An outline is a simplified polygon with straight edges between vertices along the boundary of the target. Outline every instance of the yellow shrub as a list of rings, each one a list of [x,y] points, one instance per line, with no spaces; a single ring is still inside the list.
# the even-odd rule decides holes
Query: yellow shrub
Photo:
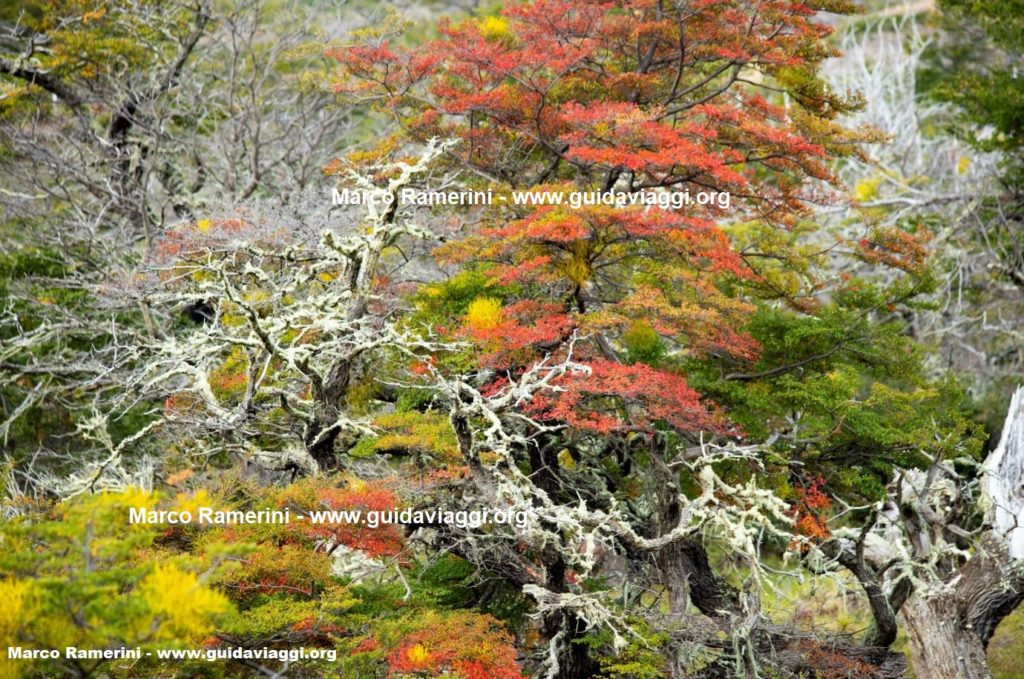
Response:
[[[480,34],[488,41],[500,41],[504,40],[510,36],[508,22],[504,18],[495,16],[488,16],[479,23]]]
[[[470,328],[474,330],[487,330],[495,327],[501,322],[502,314],[502,304],[500,300],[488,297],[480,297],[473,300],[468,307],[466,315],[466,321]]]
[[[213,627],[213,618],[230,610],[230,605],[226,597],[202,584],[195,574],[181,570],[172,564],[160,564],[140,584],[140,592],[149,609],[161,622],[157,634],[158,638],[183,641],[200,639],[208,634]]]

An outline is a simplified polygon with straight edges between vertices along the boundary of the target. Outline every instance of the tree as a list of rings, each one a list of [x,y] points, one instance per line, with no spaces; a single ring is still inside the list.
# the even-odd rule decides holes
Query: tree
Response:
[[[619,589],[581,592],[579,582],[628,579],[594,555],[620,553],[642,564],[636,587],[656,587],[675,625],[686,626],[688,602],[730,630],[736,655],[710,663],[752,673],[759,663],[798,673],[806,654],[771,654],[772,633],[757,630],[756,574],[737,592],[715,571],[700,537],[725,541],[757,573],[762,543],[722,516],[747,511],[786,534],[783,510],[751,485],[761,469],[751,457],[778,460],[776,485],[809,488],[819,469],[836,499],[876,501],[894,469],[927,465],[930,456],[971,453],[955,390],[928,385],[896,312],[931,287],[919,233],[877,228],[858,240],[823,246],[811,240],[811,206],[838,202],[829,160],[857,155],[857,143],[877,138],[872,132],[847,132],[835,120],[861,102],[830,92],[817,75],[829,29],[813,20],[811,7],[786,4],[563,3],[550,1],[512,5],[496,17],[441,25],[441,39],[416,51],[396,48],[378,31],[364,33],[365,44],[331,52],[343,68],[337,91],[396,120],[413,140],[439,134],[461,138],[449,160],[478,186],[506,192],[508,208],[481,212],[465,237],[442,247],[442,258],[481,277],[458,303],[450,290],[423,304],[453,336],[476,343],[474,380],[445,378],[445,366],[428,367],[448,392],[461,451],[475,471],[479,497],[510,496],[541,513],[537,532],[526,544],[527,562],[508,549],[461,543],[462,555],[519,583],[539,602],[547,648],[539,657],[547,676],[591,676],[597,669],[582,640],[596,627],[623,628],[612,600],[629,609],[629,596]],[[644,191],[730,194],[730,209],[710,201],[678,213],[623,207],[516,204],[514,190],[560,194],[588,190],[628,196]],[[892,674],[893,610],[877,610],[884,632],[844,657]],[[901,272],[880,285],[862,277],[831,277],[826,269],[836,254]],[[704,493],[715,493],[717,474],[734,505],[710,516],[694,515]],[[709,456],[701,435],[723,442],[738,438],[768,447]],[[668,673],[682,675],[680,660],[668,653]]]
[[[960,460],[935,465],[926,472],[913,471],[902,474],[891,484],[889,500],[860,532],[846,530],[836,536],[839,547],[848,555],[840,559],[866,570],[880,596],[898,603],[906,622],[915,674],[932,677],[991,677],[984,649],[1000,621],[1024,600],[1020,571],[1022,552],[1019,491],[1020,457],[1022,453],[1021,390],[1013,396],[1000,442],[972,477],[957,468],[970,461]],[[856,553],[861,554],[860,561],[850,558]]]
[[[74,416],[65,467],[30,468],[16,455],[10,466],[2,538],[15,546],[4,565],[2,638],[36,646],[40,628],[61,627],[93,644],[201,642],[207,647],[303,647],[339,650],[340,665],[227,662],[223,671],[368,676],[546,677],[903,676],[907,662],[893,647],[902,613],[920,673],[955,671],[957,654],[978,657],[993,626],[1019,599],[1016,566],[1017,414],[998,453],[979,465],[981,442],[957,382],[931,371],[909,325],[935,287],[926,224],[871,209],[871,185],[854,187],[858,205],[848,205],[838,172],[854,175],[878,131],[841,125],[863,102],[826,84],[820,71],[833,50],[818,10],[847,11],[842,2],[533,2],[511,5],[495,16],[442,22],[436,40],[409,48],[388,19],[328,52],[341,67],[330,85],[368,130],[386,124],[392,132],[326,166],[325,174],[369,197],[353,210],[302,195],[267,196],[273,187],[305,185],[318,152],[264,142],[263,131],[331,130],[337,119],[316,117],[324,96],[286,106],[296,117],[266,115],[263,96],[292,89],[306,52],[279,52],[257,14],[227,14],[215,25],[237,41],[227,60],[252,77],[223,83],[198,56],[222,53],[199,37],[178,82],[133,113],[132,160],[151,174],[135,197],[156,216],[149,236],[121,214],[56,199],[37,214],[17,195],[21,219],[70,214],[78,251],[17,249],[5,271],[13,297],[1,351],[18,455],[39,403]],[[860,592],[865,614],[857,634],[835,634],[783,619],[763,592],[807,577],[831,579]],[[114,527],[130,502],[154,507],[288,510],[300,519],[281,525],[176,525],[133,533]],[[119,50],[131,44],[133,13],[117,6],[68,10],[63,31],[38,23],[34,36],[56,42],[114,35]],[[53,113],[53,124],[75,125],[74,111],[57,108],[12,66],[5,82],[20,83],[12,115]],[[42,60],[36,69],[84,92],[121,92],[113,75]],[[425,210],[402,196],[424,189],[491,191],[490,204]],[[130,243],[110,260],[87,261],[86,217]],[[105,572],[89,571],[91,528],[82,511],[104,513],[111,550]],[[55,604],[33,624],[35,596],[53,591],[102,614],[86,624]],[[139,94],[180,39],[135,51]],[[526,521],[477,523],[438,518],[447,508],[495,510]],[[213,9],[161,4],[155,10],[168,40],[175,22]],[[401,526],[313,516],[402,512]],[[222,158],[195,158],[196,144],[241,138]],[[48,190],[77,175],[66,161],[39,182]],[[182,590],[196,596],[176,609],[159,593]],[[135,620],[148,614],[170,626],[141,632]],[[74,281],[88,294],[52,303]],[[80,671],[125,673],[117,663],[97,663]],[[31,140],[22,129],[9,120],[8,139]],[[136,671],[176,672],[156,659]],[[942,647],[932,660],[920,651],[934,637]],[[235,116],[236,90],[246,93],[245,115]],[[942,626],[954,614],[979,627]],[[63,573],[85,558],[84,579]]]
[[[110,282],[130,278],[170,227],[204,209],[216,209],[253,196],[300,202],[333,152],[334,141],[349,124],[346,110],[329,105],[330,95],[312,76],[325,63],[314,40],[313,16],[290,3],[275,9],[251,1],[216,8],[207,2],[115,2],[24,2],[5,5],[0,30],[0,78],[4,92],[0,118],[0,156],[4,177],[0,289],[7,300],[0,318],[0,396],[5,414],[0,426],[5,455],[19,462],[32,458],[35,470],[19,469],[19,485],[31,486],[34,479],[75,469],[82,458],[104,459],[111,451],[89,435],[77,436],[78,426],[121,396],[120,381],[102,354],[122,343],[149,343],[179,320],[187,301],[161,315],[111,294]],[[133,415],[110,428],[114,441],[129,436],[148,421],[148,404],[142,404]]]
[[[133,290],[141,303],[157,308],[172,307],[184,300],[210,300],[208,322],[136,348],[123,359],[139,368],[129,380],[131,398],[165,399],[161,426],[177,428],[208,459],[224,453],[229,460],[268,454],[271,468],[310,471],[337,467],[337,448],[352,448],[358,436],[374,435],[368,418],[354,415],[387,375],[378,371],[389,353],[443,350],[446,345],[399,323],[396,291],[402,288],[403,265],[437,235],[416,223],[398,201],[399,192],[429,177],[430,163],[445,149],[443,144],[431,143],[417,160],[377,167],[372,175],[346,174],[362,191],[375,192],[382,204],[368,203],[365,218],[343,225],[311,224],[305,216],[288,219],[289,209],[242,210],[230,217],[198,220],[165,235],[147,269],[151,277]]]

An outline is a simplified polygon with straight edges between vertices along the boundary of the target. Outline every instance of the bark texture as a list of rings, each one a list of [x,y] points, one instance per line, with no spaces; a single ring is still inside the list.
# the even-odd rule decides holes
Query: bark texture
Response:
[[[974,556],[953,572],[943,592],[914,596],[901,611],[907,626],[912,663],[916,676],[931,679],[986,679],[992,676],[987,663],[986,649],[989,641],[999,623],[1024,600],[1024,535],[1021,520],[1024,514],[1024,391],[1019,389],[1012,400],[999,445],[985,462],[981,503],[986,513],[986,528],[974,544]]]

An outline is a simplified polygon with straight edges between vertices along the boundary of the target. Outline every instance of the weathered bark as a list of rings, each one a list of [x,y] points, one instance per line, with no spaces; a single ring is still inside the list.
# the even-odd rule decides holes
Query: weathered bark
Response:
[[[987,663],[984,645],[981,639],[966,629],[959,615],[957,603],[954,597],[943,596],[930,598],[912,598],[905,606],[902,613],[906,626],[911,655],[911,662],[916,676],[932,679],[985,679],[991,677]]]
[[[735,613],[739,611],[739,593],[715,573],[710,564],[706,550],[700,540],[695,539],[678,543],[678,552],[682,559],[682,569],[686,574],[691,600],[702,613],[711,617],[718,617],[727,612]]]
[[[599,664],[591,657],[587,645],[578,642],[585,636],[587,630],[586,625],[576,616],[568,612],[563,612],[546,616],[542,628],[542,635],[549,640],[560,634],[562,641],[557,659],[558,665],[557,679],[591,679],[599,670]]]
[[[312,386],[314,401],[313,421],[307,429],[305,436],[306,447],[311,456],[315,459],[322,469],[333,469],[336,465],[335,444],[341,432],[337,424],[343,402],[350,385],[352,369],[352,360],[341,359],[331,369],[325,380],[314,380]]]
[[[996,534],[989,532],[980,539],[977,554],[956,573],[954,590],[937,595],[911,598],[902,611],[907,627],[912,663],[916,676],[932,679],[982,679],[991,677],[986,658],[987,645],[999,622],[1024,600],[1024,579],[1020,563],[1010,557],[1005,544]]]
[[[902,613],[907,625],[912,664],[917,676],[932,679],[982,679],[991,677],[986,655],[987,645],[999,622],[1024,600],[1024,505],[1024,390],[1018,390],[1012,400],[1000,443],[986,461],[984,467],[982,505],[986,512],[986,528],[975,544],[974,555],[946,581],[952,588],[937,594],[914,597],[904,606]]]
[[[713,618],[728,614],[740,614],[739,593],[716,574],[711,566],[703,542],[698,538],[669,543],[657,551],[656,558],[660,581],[667,595],[668,613],[674,620],[681,621],[686,614],[690,602],[706,615]],[[657,537],[667,534],[679,524],[683,511],[678,482],[678,472],[669,467],[662,455],[662,441],[653,436],[649,443],[650,472],[653,489],[652,498],[657,508],[655,513],[657,523],[652,530]]]
[[[668,614],[672,619],[681,620],[686,614],[690,598],[689,582],[690,578],[689,558],[683,551],[683,546],[678,543],[670,543],[657,552],[655,558],[659,579],[668,599]],[[653,529],[654,533],[659,536],[671,531],[679,522],[682,509],[680,505],[677,474],[666,465],[660,451],[655,448],[659,443],[652,438],[650,456],[652,465],[651,478],[653,489],[653,498],[657,508],[655,516],[658,523]]]

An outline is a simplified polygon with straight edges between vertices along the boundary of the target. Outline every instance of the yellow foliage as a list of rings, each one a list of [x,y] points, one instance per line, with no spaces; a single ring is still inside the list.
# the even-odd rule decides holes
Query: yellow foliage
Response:
[[[108,528],[103,536],[94,536],[94,542],[103,543],[109,541],[115,544],[121,541],[122,537],[114,527],[128,525],[130,530],[137,531],[147,530],[146,524],[128,524],[128,512],[129,508],[137,508],[154,509],[158,501],[152,493],[136,487],[127,487],[123,491],[117,492],[106,491],[92,496],[88,502],[70,503],[63,505],[63,520],[83,523],[96,522]]]
[[[234,313],[226,312],[221,314],[220,321],[223,325],[230,327],[238,327],[246,324],[248,321],[247,317],[239,313]]]
[[[31,583],[10,579],[0,581],[0,646],[5,648],[9,645],[14,645],[15,637],[21,621],[29,616],[28,591]]]
[[[470,328],[474,330],[487,330],[495,327],[501,322],[502,312],[502,304],[500,300],[488,297],[480,297],[473,300],[468,307],[466,315],[466,321]]]
[[[188,511],[194,518],[198,515],[199,507],[213,507],[215,504],[211,496],[205,488],[201,488],[192,493],[181,493],[177,495],[173,510],[181,512]]]
[[[348,154],[347,159],[350,164],[361,166],[379,164],[384,162],[402,147],[403,137],[397,132],[384,137],[367,150],[357,150]],[[348,164],[337,162],[328,165],[324,173],[336,175],[342,175],[348,168]]]
[[[183,484],[194,476],[194,472],[191,468],[186,468],[170,474],[165,480],[166,483],[171,486],[178,486]]]
[[[864,202],[870,200],[877,195],[878,190],[882,180],[882,176],[877,176],[859,181],[854,190],[854,197],[859,202]]]
[[[407,651],[407,657],[410,662],[417,666],[424,666],[430,661],[430,653],[422,644],[418,643],[410,647]]]
[[[186,641],[201,639],[213,629],[212,620],[215,616],[226,613],[231,609],[226,597],[202,584],[195,574],[181,570],[172,564],[161,565],[140,583],[140,592],[150,611],[161,622],[157,632],[158,638]]]
[[[197,229],[201,232],[208,232],[212,225],[211,220],[207,219],[203,219],[198,221],[196,225]]]
[[[574,284],[581,285],[587,281],[592,275],[592,271],[590,258],[591,254],[589,241],[580,240],[572,243],[569,247],[571,255],[566,263],[563,266],[564,273]]]
[[[510,36],[508,22],[503,17],[489,16],[479,22],[479,29],[482,36],[489,41],[498,41],[506,39]]]
[[[557,455],[558,464],[562,467],[571,470],[575,469],[576,463],[568,449],[562,449]]]
[[[486,467],[492,467],[498,464],[502,459],[499,454],[493,451],[480,451],[479,458],[481,464]]]
[[[138,507],[144,507],[147,509],[151,509],[155,507],[157,503],[157,498],[150,492],[134,486],[129,486],[119,493],[105,493],[104,497],[109,496],[110,502],[125,508]]]
[[[957,170],[958,174],[962,175],[966,173],[969,167],[971,162],[969,158],[965,156],[960,159],[957,166]]]
[[[87,24],[101,19],[105,16],[107,11],[105,7],[99,7],[101,8],[84,13],[82,19],[83,24]]]
[[[357,493],[364,491],[368,484],[363,480],[354,476],[346,476],[345,479],[348,490]]]
[[[22,675],[25,670],[25,666],[7,659],[6,647],[19,645],[17,636],[20,628],[31,622],[35,614],[29,599],[30,582],[9,579],[0,581],[0,650],[0,679],[16,679]]]

